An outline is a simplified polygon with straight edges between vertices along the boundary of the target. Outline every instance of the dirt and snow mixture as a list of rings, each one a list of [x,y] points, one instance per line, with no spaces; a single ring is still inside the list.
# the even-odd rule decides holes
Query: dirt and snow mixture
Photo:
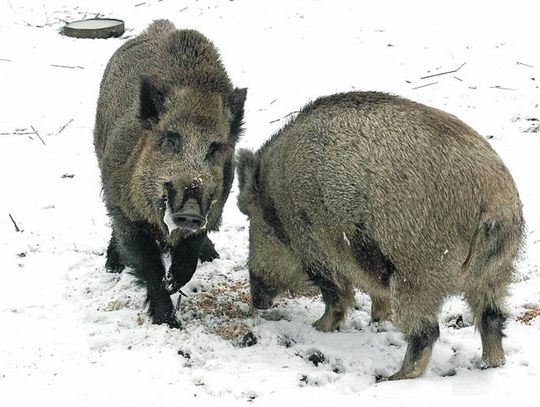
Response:
[[[540,67],[538,9],[534,1],[453,2],[279,1],[73,0],[29,1],[1,0],[0,5],[0,184],[0,406],[79,406],[272,405],[356,405],[367,402],[378,406],[536,403],[540,396],[540,165],[539,102]],[[375,383],[376,376],[391,374],[399,368],[405,349],[404,339],[391,323],[369,326],[369,297],[357,292],[357,306],[340,332],[320,333],[310,326],[324,311],[318,293],[296,293],[280,298],[273,310],[255,313],[250,306],[246,264],[248,251],[247,220],[236,207],[236,184],[226,205],[222,230],[211,236],[222,259],[200,265],[192,281],[185,287],[179,313],[184,330],[152,325],[143,308],[145,292],[129,273],[110,275],[103,270],[110,226],[100,194],[101,186],[91,138],[99,84],[105,66],[114,50],[157,18],[168,18],[181,28],[195,28],[215,41],[235,85],[249,88],[246,110],[246,130],[239,146],[257,148],[307,101],[321,95],[356,89],[392,92],[453,113],[484,135],[505,161],[515,179],[523,201],[527,227],[526,243],[508,299],[510,314],[504,342],[508,363],[500,369],[479,370],[480,338],[472,323],[470,311],[460,297],[448,299],[440,316],[441,334],[425,377],[410,381]],[[64,22],[97,16],[126,20],[126,32],[121,38],[104,40],[76,40],[58,34]]]

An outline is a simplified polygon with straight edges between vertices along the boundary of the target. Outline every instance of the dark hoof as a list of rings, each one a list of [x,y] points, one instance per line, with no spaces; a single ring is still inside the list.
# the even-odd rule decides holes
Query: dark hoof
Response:
[[[171,328],[181,329],[181,325],[179,321],[177,320],[175,316],[167,315],[169,316],[153,316],[152,319],[153,324],[160,325],[165,324],[169,326]]]
[[[120,273],[124,270],[125,266],[119,260],[108,258],[105,264],[105,268],[107,272],[112,273]]]
[[[106,255],[106,260],[105,267],[107,272],[112,273],[119,273],[124,270],[125,266],[121,259],[118,251],[116,245],[116,240],[112,237],[109,244]]]

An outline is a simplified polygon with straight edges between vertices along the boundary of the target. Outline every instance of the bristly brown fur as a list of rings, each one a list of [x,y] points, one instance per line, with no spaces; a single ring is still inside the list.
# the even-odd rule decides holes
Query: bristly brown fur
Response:
[[[391,302],[395,321],[408,338],[409,346],[402,368],[392,379],[411,378],[422,374],[429,360],[432,345],[438,335],[438,314],[444,297],[462,292],[470,304],[482,337],[485,366],[497,366],[504,362],[501,340],[505,316],[503,303],[523,234],[523,219],[520,199],[511,175],[487,141],[468,126],[452,115],[399,97],[377,92],[350,92],[320,98],[304,107],[296,117],[268,140],[257,153],[243,151],[239,154],[238,169],[240,183],[239,208],[250,217],[249,274],[260,281],[259,287],[286,289],[309,279],[320,286],[326,305],[325,315],[314,325],[320,330],[331,330],[339,327],[345,310],[352,305],[353,286],[361,288],[371,295],[374,305],[372,319],[377,320],[388,316]],[[262,292],[256,295],[268,302]],[[278,232],[275,219],[279,219]]]
[[[223,207],[228,197],[234,177],[234,147],[241,133],[246,89],[234,88],[225,70],[217,49],[205,36],[195,30],[177,30],[170,21],[160,20],[154,22],[141,35],[128,41],[114,53],[106,68],[100,89],[94,134],[94,143],[100,169],[106,205],[113,222],[113,233],[107,253],[107,270],[119,272],[128,264],[147,285],[149,310],[154,322],[178,326],[169,296],[162,283],[165,272],[161,259],[163,247],[170,251],[172,258],[171,272],[175,289],[189,281],[195,270],[198,257],[208,262],[219,256],[205,233],[219,228]],[[174,212],[180,211],[188,198],[199,207],[206,222],[201,230],[191,233],[185,230],[170,233],[164,219],[166,205]]]

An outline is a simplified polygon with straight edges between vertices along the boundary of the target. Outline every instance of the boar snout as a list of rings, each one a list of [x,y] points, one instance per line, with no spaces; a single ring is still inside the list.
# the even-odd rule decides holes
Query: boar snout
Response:
[[[272,288],[267,286],[261,279],[254,276],[250,273],[250,291],[252,299],[252,303],[255,308],[261,310],[265,310],[271,308],[273,304],[274,299],[277,295],[277,289]]]
[[[172,217],[174,222],[179,228],[183,229],[198,230],[204,227],[206,223],[206,219],[202,212],[199,204],[195,198],[189,198],[185,203],[180,210],[173,214]]]

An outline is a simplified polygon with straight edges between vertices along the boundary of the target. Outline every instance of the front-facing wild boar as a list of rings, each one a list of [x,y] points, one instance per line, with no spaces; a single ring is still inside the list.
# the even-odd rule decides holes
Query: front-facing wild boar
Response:
[[[149,312],[154,323],[166,323],[173,327],[179,326],[169,294],[179,290],[193,275],[199,258],[209,261],[218,256],[207,236],[207,231],[216,230],[219,226],[223,207],[230,191],[234,175],[234,149],[241,130],[246,90],[233,88],[216,49],[211,42],[200,33],[190,30],[177,30],[170,21],[158,20],[137,37],[128,41],[114,53],[105,71],[100,90],[95,127],[94,142],[101,172],[106,207],[112,219],[112,236],[107,253],[106,269],[117,273],[127,266],[132,267],[135,274],[146,283]],[[166,279],[161,255],[168,250],[173,261]]]
[[[310,280],[320,288],[326,307],[325,313],[314,325],[325,332],[337,328],[354,302],[353,287],[360,287],[372,296],[374,319],[387,315],[391,303],[395,321],[404,333],[408,344],[402,368],[389,379],[415,378],[423,373],[429,360],[433,344],[439,335],[438,315],[445,297],[462,292],[471,306],[483,346],[482,362],[487,367],[502,365],[505,359],[501,342],[505,313],[503,305],[522,235],[523,224],[520,200],[511,176],[499,157],[482,137],[455,117],[443,112],[399,97],[373,92],[352,92],[320,98],[302,109],[298,116],[275,135],[256,153],[241,149],[237,159],[240,188],[238,206],[250,219],[250,250],[248,262],[253,303],[256,308],[268,308],[280,291]]]

